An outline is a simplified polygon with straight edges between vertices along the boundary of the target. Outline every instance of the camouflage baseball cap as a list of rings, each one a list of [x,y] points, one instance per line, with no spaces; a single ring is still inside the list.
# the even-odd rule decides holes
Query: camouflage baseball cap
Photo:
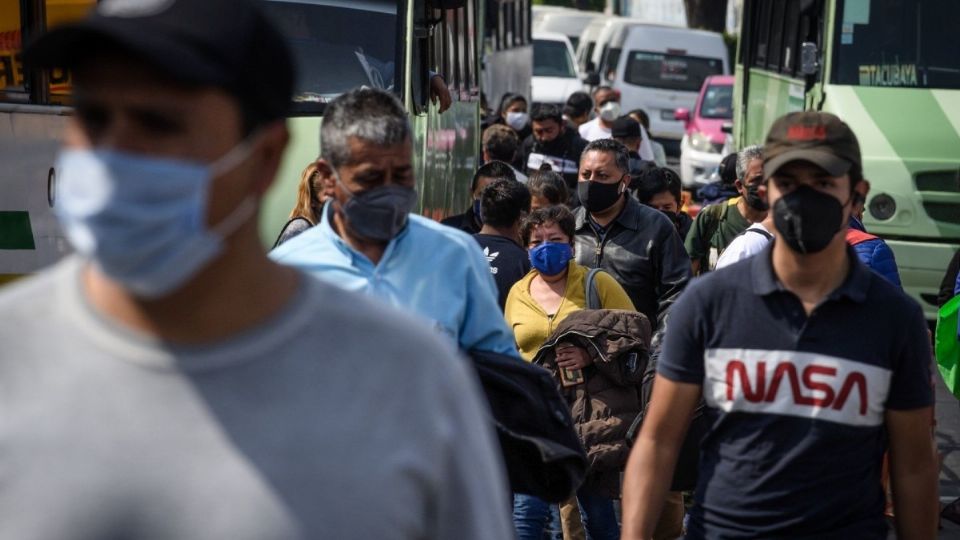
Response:
[[[770,177],[786,164],[795,161],[807,161],[820,167],[833,176],[842,176],[861,163],[861,154],[858,140],[849,126],[833,114],[813,111],[790,113],[776,120],[769,131],[764,148],[764,177]]]

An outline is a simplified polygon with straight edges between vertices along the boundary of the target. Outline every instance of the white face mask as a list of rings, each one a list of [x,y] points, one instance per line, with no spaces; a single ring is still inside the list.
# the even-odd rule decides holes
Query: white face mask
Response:
[[[529,115],[525,112],[508,112],[506,116],[506,121],[508,125],[516,131],[520,131],[524,129],[529,122]]]
[[[621,116],[621,110],[620,103],[616,101],[608,101],[601,106],[600,111],[600,115],[601,119],[607,122],[612,122]]]
[[[233,170],[249,157],[251,145],[246,141],[239,144],[212,165],[95,149],[63,149],[57,159],[60,183],[55,211],[71,243],[78,253],[92,260],[103,273],[136,295],[145,298],[162,297],[179,288],[222,252],[224,240],[257,212],[255,197],[249,196],[222,221],[211,229],[206,224],[206,212],[212,179]]]

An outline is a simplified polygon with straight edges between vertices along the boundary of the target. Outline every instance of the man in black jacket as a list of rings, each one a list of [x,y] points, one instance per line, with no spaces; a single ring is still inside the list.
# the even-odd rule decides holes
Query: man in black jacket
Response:
[[[472,200],[471,206],[462,213],[450,216],[442,220],[441,224],[459,229],[472,235],[479,233],[483,225],[481,217],[480,196],[484,189],[498,179],[504,179],[516,182],[517,180],[512,168],[509,164],[499,161],[490,161],[480,167],[474,175],[471,186]]]
[[[571,192],[575,192],[578,175],[580,157],[587,143],[576,131],[567,129],[560,108],[551,104],[539,104],[534,107],[531,115],[533,132],[522,142],[521,151],[527,174],[541,170],[542,165],[549,164],[550,168],[563,176]]]
[[[582,206],[576,210],[576,227],[575,242],[577,263],[592,268],[599,267],[614,276],[627,292],[638,311],[646,315],[655,329],[670,306],[679,296],[691,277],[690,262],[676,228],[667,217],[658,211],[640,204],[627,190],[630,181],[628,150],[622,144],[611,139],[601,139],[588,144],[580,161],[578,192]]]

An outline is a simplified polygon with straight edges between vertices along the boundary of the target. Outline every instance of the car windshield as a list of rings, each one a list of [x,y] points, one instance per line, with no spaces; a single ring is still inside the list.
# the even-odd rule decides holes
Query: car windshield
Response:
[[[293,98],[295,112],[311,112],[322,110],[322,105],[344,92],[357,87],[364,86],[393,90],[397,88],[396,49],[397,3],[381,0],[270,0],[264,3],[267,11],[285,37],[295,58],[297,77]]]
[[[576,78],[576,74],[566,43],[561,41],[534,39],[534,66],[533,75],[544,77]]]
[[[723,64],[721,58],[710,58],[678,55],[644,51],[630,51],[628,59],[624,78],[626,82],[634,85],[671,90],[690,91],[698,91],[708,76],[722,74]]]
[[[960,88],[960,48],[957,36],[957,23],[960,19],[960,0],[843,0],[838,2],[836,46],[833,79],[836,84],[882,87]]]
[[[721,85],[713,84],[708,86],[704,93],[699,112],[700,117],[711,119],[732,119],[733,108],[732,103],[733,89],[732,85]]]

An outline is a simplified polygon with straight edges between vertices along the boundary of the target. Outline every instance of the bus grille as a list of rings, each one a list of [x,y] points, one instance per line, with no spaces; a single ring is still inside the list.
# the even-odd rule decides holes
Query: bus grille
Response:
[[[960,224],[960,205],[954,203],[932,202],[924,202],[923,206],[926,212],[933,220],[947,223]]]
[[[919,191],[954,192],[955,193],[960,192],[960,171],[955,170],[951,171],[933,171],[917,173],[915,177],[916,186]]]

